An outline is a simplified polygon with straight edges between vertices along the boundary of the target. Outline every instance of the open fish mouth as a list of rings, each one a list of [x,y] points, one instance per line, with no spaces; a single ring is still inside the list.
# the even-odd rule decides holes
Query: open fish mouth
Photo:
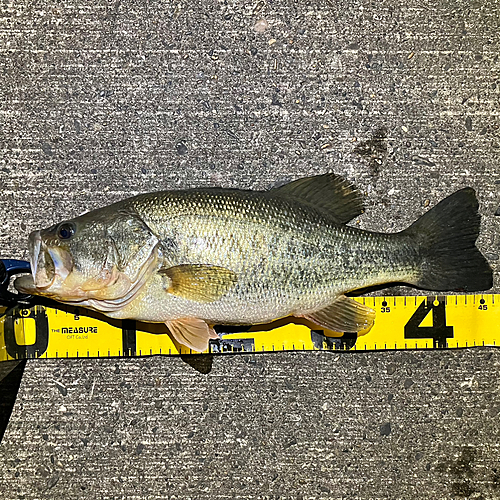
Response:
[[[37,231],[30,234],[28,242],[29,258],[31,270],[31,274],[26,274],[16,278],[14,286],[20,293],[31,294],[37,293],[37,287],[35,283],[35,278],[41,267],[39,260],[41,245],[41,238],[40,231]]]
[[[55,270],[55,265],[46,247],[42,241],[40,231],[37,231],[30,234],[28,246],[29,247],[30,261],[34,284],[36,288],[45,289],[49,288],[54,283],[56,275]]]
[[[34,285],[38,289],[45,290],[51,287],[57,280],[63,282],[71,271],[73,264],[70,254],[64,250],[58,247],[49,247],[45,245],[41,237],[40,231],[32,232],[29,238],[29,244],[30,262]]]

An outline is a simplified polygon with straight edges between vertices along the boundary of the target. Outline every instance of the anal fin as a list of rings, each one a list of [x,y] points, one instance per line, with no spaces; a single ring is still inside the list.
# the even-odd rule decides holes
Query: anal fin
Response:
[[[342,295],[333,302],[330,306],[314,312],[303,315],[303,317],[316,324],[324,328],[338,332],[359,332],[368,329],[373,325],[375,317],[375,311],[372,309],[352,299]]]

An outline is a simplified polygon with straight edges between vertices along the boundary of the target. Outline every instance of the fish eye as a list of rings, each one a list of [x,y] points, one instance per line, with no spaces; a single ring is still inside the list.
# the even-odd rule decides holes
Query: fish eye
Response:
[[[75,234],[76,230],[75,224],[67,222],[61,224],[58,229],[57,234],[60,239],[65,240],[69,239]]]

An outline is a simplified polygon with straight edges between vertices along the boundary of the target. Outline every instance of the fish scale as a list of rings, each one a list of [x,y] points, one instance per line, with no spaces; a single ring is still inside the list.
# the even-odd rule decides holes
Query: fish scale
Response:
[[[348,182],[332,173],[298,180],[271,191],[248,191],[211,188],[143,194],[30,234],[30,257],[37,276],[17,278],[16,286],[19,290],[94,309],[114,318],[166,323],[177,342],[196,350],[204,350],[215,335],[212,324],[259,324],[292,315],[305,318],[321,327],[342,332],[358,332],[370,327],[374,322],[375,310],[344,296],[347,291],[393,282],[403,282],[431,290],[484,290],[492,286],[491,267],[474,245],[479,232],[478,202],[472,189],[466,188],[455,193],[430,210],[405,231],[393,234],[376,233],[345,225],[363,211],[360,195]]]
[[[197,314],[213,322],[239,322],[258,323],[292,314],[297,311],[312,310],[329,304],[341,292],[382,282],[387,274],[394,280],[402,280],[415,273],[417,265],[414,247],[409,240],[397,235],[388,235],[368,232],[335,223],[325,214],[311,206],[304,206],[268,192],[205,190],[200,192],[183,191],[166,195],[139,196],[131,201],[134,209],[161,241],[173,241],[178,253],[169,265],[202,263],[226,267],[238,273],[238,283],[226,296],[211,304],[194,304],[190,301],[173,300],[165,296],[163,286],[150,287],[146,296],[156,295],[155,308],[163,301],[165,310],[175,310],[178,315]],[[401,256],[415,257],[413,263],[402,261]]]

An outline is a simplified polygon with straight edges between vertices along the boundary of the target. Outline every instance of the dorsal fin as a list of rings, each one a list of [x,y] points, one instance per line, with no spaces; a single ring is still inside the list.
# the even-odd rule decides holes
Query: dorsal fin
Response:
[[[280,195],[305,203],[320,209],[326,212],[338,223],[346,223],[363,213],[363,204],[360,193],[350,182],[343,178],[332,173],[312,177],[302,178],[272,190]]]

